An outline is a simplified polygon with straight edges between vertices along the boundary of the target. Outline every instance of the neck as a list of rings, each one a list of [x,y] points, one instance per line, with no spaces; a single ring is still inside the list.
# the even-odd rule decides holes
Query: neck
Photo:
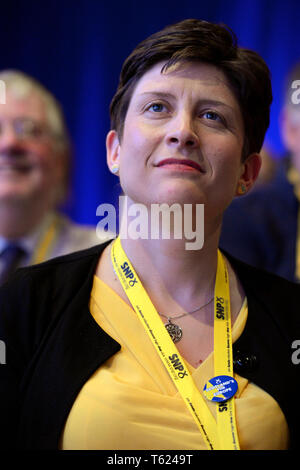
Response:
[[[185,249],[185,240],[143,240],[121,239],[123,248],[151,298],[156,298],[158,304],[162,304],[159,299],[165,300],[169,298],[180,305],[187,310],[191,310],[201,304],[205,303],[213,296],[217,263],[217,253],[219,233],[215,233],[209,239],[205,241],[202,249],[194,251]],[[180,310],[177,306],[177,311]]]
[[[124,198],[121,214],[120,235],[123,248],[142,282],[151,299],[157,299],[157,308],[168,299],[175,304],[177,302],[187,310],[191,310],[199,305],[203,304],[211,298],[214,292],[214,288],[217,263],[217,254],[221,225],[219,217],[212,222],[207,220],[203,213],[197,211],[200,204],[196,205],[187,217],[183,216],[178,218],[178,214],[182,213],[182,207],[178,204],[173,217],[165,217],[161,214],[159,219],[155,218],[151,208],[147,207],[139,220],[141,228],[147,227],[143,237],[130,236],[132,219],[129,215],[133,203],[130,199]],[[151,229],[160,226],[158,239],[152,236]],[[169,236],[165,239],[162,233],[168,225],[170,227]],[[198,239],[201,232],[203,233],[204,243],[199,247]],[[182,237],[174,236],[176,230],[181,228]],[[191,243],[191,233],[195,237],[196,243]],[[167,215],[168,209],[164,208],[162,212]],[[189,240],[184,237],[188,231]]]

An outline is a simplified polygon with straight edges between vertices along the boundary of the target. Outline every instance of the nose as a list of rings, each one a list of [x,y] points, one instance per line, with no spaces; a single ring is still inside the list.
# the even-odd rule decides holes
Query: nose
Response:
[[[183,112],[178,114],[175,118],[170,121],[170,130],[166,136],[167,144],[171,146],[176,147],[179,149],[188,149],[186,150],[197,148],[199,145],[199,138],[194,127],[193,123],[193,119],[188,112]]]
[[[17,135],[12,126],[8,125],[5,125],[1,124],[0,127],[0,148],[2,152],[5,149],[11,148],[17,146],[15,145],[19,144],[19,139]]]

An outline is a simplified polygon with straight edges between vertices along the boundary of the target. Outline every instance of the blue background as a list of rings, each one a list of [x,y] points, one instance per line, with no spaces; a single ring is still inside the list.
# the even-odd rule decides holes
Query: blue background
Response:
[[[102,202],[115,203],[119,190],[117,179],[106,169],[105,138],[109,128],[109,104],[117,86],[120,69],[123,61],[139,41],[168,24],[187,18],[197,18],[215,22],[224,22],[236,32],[240,45],[256,50],[267,62],[272,74],[274,102],[272,106],[271,123],[266,140],[278,156],[284,151],[280,137],[278,121],[283,94],[283,87],[285,75],[291,66],[300,59],[300,0],[163,0],[139,1],[66,0],[42,2],[30,0],[24,1],[11,0],[0,4],[1,19],[0,40],[0,68],[17,68],[37,78],[57,96],[64,108],[75,151],[72,178],[72,197],[64,209],[73,219],[81,223],[95,224],[100,220],[96,215],[96,208]]]

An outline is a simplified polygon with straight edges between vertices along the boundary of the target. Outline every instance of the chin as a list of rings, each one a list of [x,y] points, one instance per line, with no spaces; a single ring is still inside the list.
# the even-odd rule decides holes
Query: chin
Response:
[[[18,186],[11,188],[0,188],[0,201],[2,202],[23,204],[23,205],[30,201],[32,205],[33,203],[41,198],[41,190],[38,191]]]
[[[170,205],[175,204],[185,205],[183,204],[205,204],[205,199],[204,195],[199,193],[199,191],[184,190],[181,188],[180,190],[176,189],[169,189],[165,191],[160,192],[155,198],[155,202],[161,204],[166,203]]]
[[[183,181],[167,179],[169,180],[163,182],[156,181],[155,184],[146,184],[140,188],[135,187],[134,189],[128,187],[122,187],[123,191],[123,195],[128,196],[128,203],[137,203],[149,206],[152,204],[166,204],[170,205],[175,204],[205,204],[206,198],[204,193],[199,186],[192,181]]]

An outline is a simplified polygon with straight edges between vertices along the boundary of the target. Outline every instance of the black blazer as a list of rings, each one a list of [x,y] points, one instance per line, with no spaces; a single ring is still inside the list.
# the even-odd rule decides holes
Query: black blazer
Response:
[[[103,331],[91,316],[88,307],[94,274],[99,258],[106,243],[80,252],[54,259],[36,266],[20,269],[12,281],[0,289],[0,339],[6,344],[6,364],[0,364],[0,448],[7,449],[15,447],[21,449],[57,449],[66,419],[80,389],[97,368],[120,349],[120,345]],[[292,342],[300,337],[300,314],[298,306],[300,299],[300,286],[246,265],[229,257],[245,290],[248,300],[248,319],[243,333],[233,346],[235,371],[261,387],[276,399],[286,417],[290,432],[292,448],[299,445],[299,427],[300,418],[298,394],[300,365],[293,364],[291,357],[293,352]]]
[[[276,174],[270,183],[264,184],[248,194],[244,197],[234,199],[224,214],[220,242],[220,246],[233,256],[253,266],[269,271],[294,282],[298,281],[296,274],[296,256],[297,246],[299,202],[294,192],[294,188],[287,178],[286,173],[290,163],[288,158],[282,158],[279,163]]]

